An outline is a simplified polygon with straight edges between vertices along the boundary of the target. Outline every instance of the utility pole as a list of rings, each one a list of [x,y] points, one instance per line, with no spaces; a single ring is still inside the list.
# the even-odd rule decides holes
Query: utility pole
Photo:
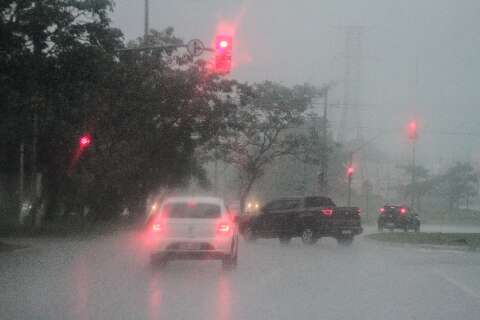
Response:
[[[343,89],[343,111],[341,117],[337,140],[341,143],[348,141],[355,138],[355,136],[348,136],[349,131],[344,128],[355,128],[356,134],[356,138],[359,139],[361,135],[360,131],[361,125],[361,116],[359,108],[362,90],[363,45],[362,37],[366,27],[350,25],[344,27],[345,35]]]
[[[145,0],[145,4],[144,29],[144,37],[143,41],[145,46],[147,44],[149,29],[149,0]]]

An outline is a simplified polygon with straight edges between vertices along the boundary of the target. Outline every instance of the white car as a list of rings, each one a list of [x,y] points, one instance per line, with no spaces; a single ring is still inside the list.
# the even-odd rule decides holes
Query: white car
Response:
[[[157,265],[164,265],[168,260],[181,259],[216,259],[221,260],[224,269],[232,269],[236,267],[238,258],[238,228],[234,222],[234,218],[227,209],[222,199],[211,197],[172,197],[166,199],[158,209],[149,217],[147,226],[151,248],[151,263]]]

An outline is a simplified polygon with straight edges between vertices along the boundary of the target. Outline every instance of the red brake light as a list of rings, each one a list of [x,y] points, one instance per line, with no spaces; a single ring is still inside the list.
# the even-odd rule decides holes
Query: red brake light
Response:
[[[228,42],[225,40],[221,40],[223,41],[220,41],[219,45],[221,48],[225,48],[228,47]]]
[[[159,232],[163,231],[163,226],[159,223],[155,223],[154,225],[153,223],[152,230],[155,232]]]
[[[323,215],[328,216],[332,216],[333,214],[333,209],[323,209],[321,210]]]
[[[385,207],[384,209],[383,207],[379,209],[380,214],[383,214],[385,211]]]
[[[402,215],[406,213],[406,208],[401,208],[400,210],[400,214],[402,214]]]
[[[232,227],[229,223],[223,222],[217,226],[217,233],[222,235],[226,235],[230,233],[232,231]]]

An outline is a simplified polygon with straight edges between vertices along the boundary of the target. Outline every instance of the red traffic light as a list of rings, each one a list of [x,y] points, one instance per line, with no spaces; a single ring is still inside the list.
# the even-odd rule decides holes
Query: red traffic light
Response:
[[[409,139],[416,139],[417,137],[417,125],[416,121],[411,121],[408,126],[408,133]]]
[[[229,43],[225,40],[223,40],[219,42],[219,47],[224,49],[228,47]]]
[[[353,175],[354,171],[354,170],[353,166],[350,165],[347,169],[347,176],[350,177]]]
[[[232,49],[232,36],[226,35],[217,35],[215,39],[215,71],[220,74],[227,74],[231,71]]]
[[[88,147],[90,145],[91,141],[91,136],[87,134],[85,135],[84,135],[80,138],[79,143],[82,148]]]
[[[232,36],[226,35],[217,35],[215,39],[215,47],[217,51],[230,51],[231,54],[231,50]]]

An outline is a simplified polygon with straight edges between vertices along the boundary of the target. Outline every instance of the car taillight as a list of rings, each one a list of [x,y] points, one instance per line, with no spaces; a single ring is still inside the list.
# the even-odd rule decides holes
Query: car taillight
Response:
[[[220,223],[217,227],[217,232],[220,234],[227,234],[231,232],[232,228],[230,224],[226,223]]]
[[[163,228],[162,224],[158,223],[156,223],[152,225],[152,230],[155,232],[159,232],[163,231],[164,228]]]
[[[328,216],[332,216],[333,214],[333,209],[322,209],[321,211],[323,215]]]
[[[384,209],[383,207],[379,209],[379,212],[381,216],[385,211],[385,207]]]
[[[406,208],[401,208],[400,210],[400,214],[403,215],[406,213]]]

